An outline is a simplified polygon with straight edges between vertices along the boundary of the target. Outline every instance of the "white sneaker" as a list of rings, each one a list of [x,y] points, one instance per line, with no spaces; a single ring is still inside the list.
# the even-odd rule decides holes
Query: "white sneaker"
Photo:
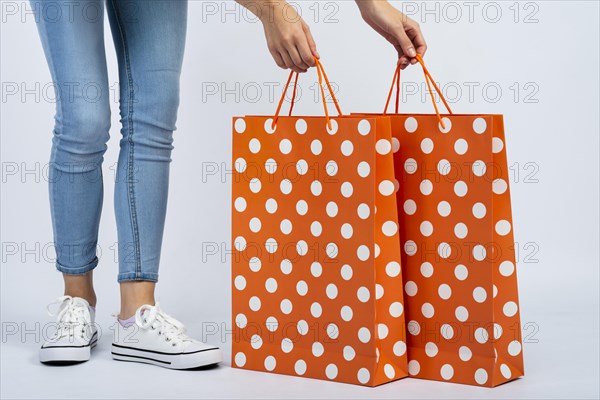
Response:
[[[95,324],[95,311],[90,307],[88,302],[83,298],[67,296],[61,296],[56,301],[49,304],[47,308],[49,315],[57,317],[57,329],[55,335],[44,343],[39,352],[39,358],[41,363],[69,363],[86,361],[90,359],[91,349],[96,346],[98,339],[98,333]],[[58,313],[52,314],[49,307],[55,304],[61,304]]]
[[[203,343],[188,336],[182,323],[162,311],[157,301],[156,306],[144,305],[137,309],[135,315],[135,322],[127,328],[117,322],[112,345],[112,357],[116,360],[147,363],[173,369],[187,369],[216,364],[222,361],[222,351],[217,347]]]

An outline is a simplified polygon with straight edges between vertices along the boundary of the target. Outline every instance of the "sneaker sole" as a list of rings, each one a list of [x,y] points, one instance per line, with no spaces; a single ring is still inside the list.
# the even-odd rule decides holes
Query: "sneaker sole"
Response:
[[[148,350],[137,349],[131,347],[113,344],[111,350],[112,358],[119,361],[125,361],[145,363],[172,369],[188,369],[202,367],[217,364],[223,361],[222,350],[218,348],[214,348],[188,353],[180,353],[172,354]]]
[[[95,339],[90,345],[82,346],[61,346],[41,347],[39,353],[39,359],[41,363],[50,364],[64,364],[84,362],[89,360],[91,356],[91,349],[96,347],[98,339]]]

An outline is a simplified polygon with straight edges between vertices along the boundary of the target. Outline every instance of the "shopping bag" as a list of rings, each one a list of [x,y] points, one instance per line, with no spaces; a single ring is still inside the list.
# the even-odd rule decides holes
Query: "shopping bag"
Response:
[[[410,376],[420,378],[492,387],[524,375],[508,168],[502,115],[479,115],[454,114],[419,56],[436,113],[432,115],[398,114],[398,95],[400,88],[400,68],[396,70],[383,115],[390,116],[395,150],[394,156],[401,244],[407,327],[407,338]],[[432,85],[438,93],[450,114],[441,116],[434,99]],[[395,85],[396,87],[396,114],[386,114]]]
[[[317,69],[325,113],[324,117],[307,116],[297,117],[289,116],[278,116],[286,95],[284,91],[274,116],[245,116],[233,118],[232,248],[232,366],[241,368],[373,386],[407,376],[406,342],[398,228],[390,125],[388,117],[359,117],[343,115],[321,64],[317,60]],[[339,115],[330,118],[325,102],[324,79]],[[296,97],[297,73],[292,100]],[[293,72],[286,83],[286,90],[292,78]]]

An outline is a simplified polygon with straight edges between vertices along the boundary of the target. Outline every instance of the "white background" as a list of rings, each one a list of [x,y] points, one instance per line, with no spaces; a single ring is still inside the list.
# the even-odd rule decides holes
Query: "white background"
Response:
[[[172,371],[150,366],[110,361],[111,313],[118,312],[117,266],[112,248],[117,238],[112,206],[114,167],[117,158],[119,130],[117,104],[114,100],[112,137],[105,161],[105,203],[100,230],[101,263],[95,272],[99,322],[106,330],[91,362],[74,367],[48,368],[37,363],[38,336],[21,334],[49,321],[43,306],[62,293],[61,276],[54,270],[47,188],[43,173],[49,154],[54,105],[48,86],[50,79],[32,15],[26,13],[28,2],[16,1],[18,15],[8,15],[3,1],[1,44],[2,117],[1,122],[2,191],[1,200],[2,235],[1,300],[2,323],[1,392],[3,398],[24,397],[240,397],[525,398],[599,398],[598,384],[599,152],[599,7],[596,1],[496,2],[393,2],[419,21],[428,41],[427,66],[451,99],[455,113],[504,113],[509,161],[513,168],[512,191],[523,329],[526,378],[492,389],[407,379],[372,389],[349,385],[240,370],[229,368],[230,330],[230,197],[231,119],[233,115],[274,113],[276,103],[267,90],[272,83],[277,97],[288,74],[275,66],[266,49],[261,25],[230,2],[190,2],[186,58],[182,78],[182,98],[173,156],[169,206],[157,296],[166,310],[187,324],[192,334],[202,336],[202,321],[218,325],[223,336],[211,335],[206,340],[223,346],[228,362],[210,371]],[[311,25],[326,72],[339,89],[338,97],[344,112],[380,112],[396,62],[393,49],[363,22],[353,2],[302,1],[303,18]],[[312,70],[300,80],[305,95],[296,110],[303,114],[322,114],[322,108],[313,98],[316,73]],[[405,96],[402,112],[432,112],[432,106],[421,89],[418,94]],[[414,66],[402,75],[406,90],[424,84],[421,70]],[[117,82],[116,62],[108,25],[106,35],[111,84]],[[208,257],[201,252],[205,243],[218,243],[222,252]],[[23,87],[16,95],[6,95],[7,83]],[[216,166],[219,174],[203,177],[203,171]],[[20,330],[15,336],[6,333],[15,326]],[[224,95],[224,87],[236,94]],[[34,91],[24,96],[23,88]],[[218,94],[208,91],[218,86]]]

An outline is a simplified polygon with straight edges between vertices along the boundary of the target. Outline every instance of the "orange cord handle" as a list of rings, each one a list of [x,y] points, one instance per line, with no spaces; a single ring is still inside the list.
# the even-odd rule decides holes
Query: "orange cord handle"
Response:
[[[432,85],[439,95],[449,114],[453,114],[453,113],[449,105],[435,81],[425,65],[421,55],[417,54],[416,58],[422,67],[429,92],[435,111],[441,126],[444,130],[446,128],[436,103],[432,89]],[[396,113],[398,113],[398,103],[400,87],[400,66],[398,63],[392,83],[392,87],[390,89],[383,114],[386,114],[394,87],[396,85]]]
[[[323,81],[324,79],[330,93],[339,116],[343,115],[328,78],[320,61],[315,58],[315,63],[318,75],[319,85],[328,128],[332,129],[328,110],[325,98],[325,93],[323,87]],[[293,76],[295,75],[293,94],[288,115],[291,116],[295,101],[298,78],[299,73],[291,71],[278,105],[272,124],[272,129],[275,129],[285,97],[288,88]]]

